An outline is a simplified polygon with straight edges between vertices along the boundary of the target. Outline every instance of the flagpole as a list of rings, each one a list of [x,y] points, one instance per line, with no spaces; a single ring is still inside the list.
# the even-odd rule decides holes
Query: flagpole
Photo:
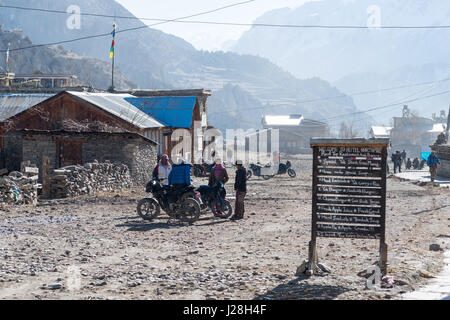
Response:
[[[115,60],[115,38],[116,24],[114,21],[113,26],[113,37],[112,50],[112,71],[111,76],[112,74],[111,83],[111,90],[113,93],[114,89],[114,78]]]

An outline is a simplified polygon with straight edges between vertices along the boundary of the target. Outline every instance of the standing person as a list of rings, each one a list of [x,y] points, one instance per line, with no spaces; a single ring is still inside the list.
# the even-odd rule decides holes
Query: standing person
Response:
[[[209,179],[208,185],[213,188],[218,181],[219,181],[223,183],[224,185],[227,181],[228,183],[229,177],[227,171],[223,164],[221,159],[217,158],[213,167],[210,174]]]
[[[407,155],[405,150],[403,150],[401,154],[401,157],[402,165],[403,163],[406,167],[406,159]]]
[[[168,156],[165,154],[161,156],[160,155],[160,160],[159,160],[157,165],[153,171],[153,178],[158,178],[161,182],[163,184],[169,184],[169,182],[168,178],[170,173],[172,169],[172,166],[170,165]]]
[[[430,170],[431,177],[431,181],[434,182],[437,172],[437,168],[440,163],[438,156],[434,153],[436,152],[431,152],[431,153],[427,160],[427,165],[429,166]]]
[[[244,206],[244,202],[247,190],[246,185],[246,170],[243,166],[242,161],[238,160],[236,162],[236,168],[237,168],[235,181],[234,188],[236,192],[235,213],[233,217],[230,220],[234,221],[243,219],[245,210]]]
[[[397,152],[393,155],[394,169],[394,173],[397,173],[397,168],[399,171],[400,174],[401,172],[401,163],[402,165],[401,155],[399,151],[395,151]]]

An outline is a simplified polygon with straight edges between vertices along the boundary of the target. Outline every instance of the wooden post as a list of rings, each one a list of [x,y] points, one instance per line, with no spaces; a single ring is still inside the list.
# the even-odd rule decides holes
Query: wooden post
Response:
[[[318,147],[313,147],[313,171],[312,194],[313,198],[312,207],[312,223],[311,236],[311,240],[309,244],[309,257],[307,275],[313,275],[315,265],[318,263],[318,258],[316,245],[317,233],[317,198],[318,176],[318,161],[319,151]]]
[[[381,166],[382,170],[381,187],[381,215],[380,224],[381,228],[380,243],[380,259],[379,266],[383,275],[387,275],[387,246],[385,236],[386,214],[386,177],[387,155],[387,147],[382,148]]]
[[[51,196],[51,181],[50,177],[51,163],[49,158],[45,156],[44,155],[42,162],[42,183],[43,181],[42,188],[42,195],[44,199],[49,199]]]

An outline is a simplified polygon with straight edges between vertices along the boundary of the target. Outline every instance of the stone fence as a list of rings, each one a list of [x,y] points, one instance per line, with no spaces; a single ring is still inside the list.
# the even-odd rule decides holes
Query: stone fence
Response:
[[[109,162],[100,163],[96,162],[86,164],[82,166],[69,166],[54,170],[52,175],[45,179],[43,194],[43,198],[57,199],[77,196],[82,195],[89,195],[99,191],[107,191],[112,192],[122,189],[129,188],[133,185],[128,166],[121,164],[113,164]]]

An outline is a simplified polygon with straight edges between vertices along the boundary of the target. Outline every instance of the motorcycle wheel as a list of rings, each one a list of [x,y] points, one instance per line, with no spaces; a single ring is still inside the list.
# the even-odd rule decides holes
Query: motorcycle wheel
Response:
[[[157,217],[160,213],[160,206],[159,204],[155,199],[151,198],[144,198],[138,202],[137,208],[137,212],[139,216],[145,220],[150,221]]]
[[[247,169],[246,179],[248,180],[252,177],[253,173],[251,169],[249,169],[248,171]]]
[[[221,200],[223,201],[218,200],[214,200],[211,204],[211,210],[214,216],[219,218],[226,219],[230,217],[232,215],[233,211],[231,204],[228,200]]]
[[[272,174],[272,176],[270,175],[264,175],[261,177],[265,180],[268,180],[274,177]]]
[[[181,205],[181,211],[179,215],[179,217],[180,221],[189,223],[190,225],[192,224],[199,219],[201,210],[200,208],[200,204],[194,199],[190,198],[186,198]]]
[[[295,178],[296,177],[296,173],[295,170],[291,169],[288,169],[287,171],[288,175],[292,178]]]

